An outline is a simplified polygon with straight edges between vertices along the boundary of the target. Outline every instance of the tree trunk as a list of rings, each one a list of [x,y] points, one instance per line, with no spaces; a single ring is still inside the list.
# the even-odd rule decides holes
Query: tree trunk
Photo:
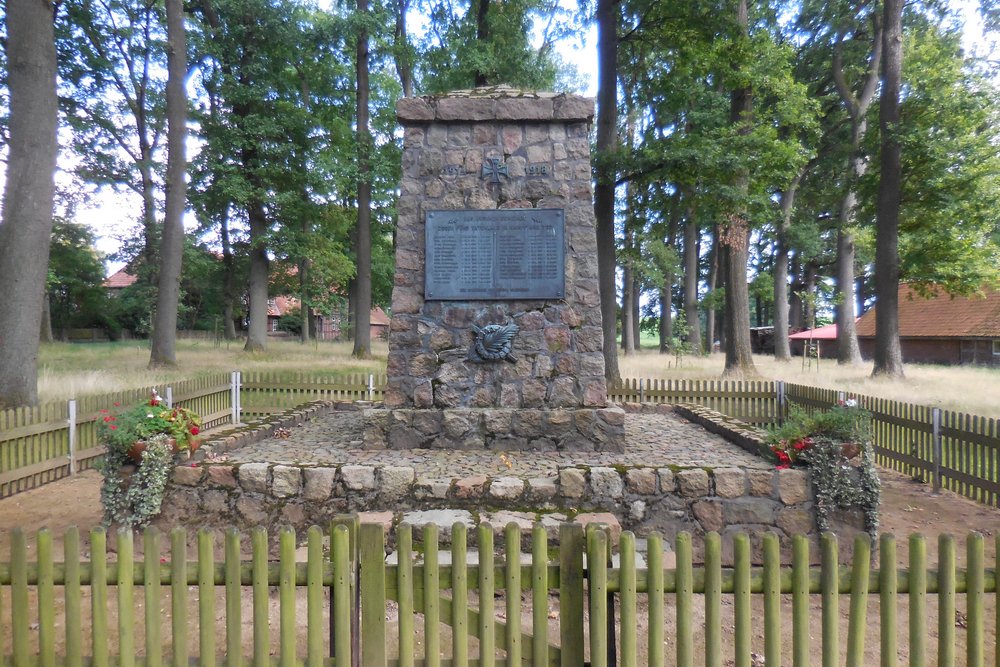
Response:
[[[683,254],[684,272],[683,295],[685,319],[687,327],[686,340],[692,352],[697,354],[702,349],[700,321],[698,306],[699,258],[699,230],[695,216],[696,212],[693,203],[688,205],[684,233],[684,243]]]
[[[0,225],[0,293],[4,296],[5,315],[0,318],[0,409],[37,404],[37,360],[53,217],[54,173],[56,168],[57,140],[56,56],[53,20],[53,3],[37,0],[7,0],[5,4],[6,38],[5,47],[8,71],[8,150],[3,201],[3,219]]]
[[[401,85],[403,97],[413,97],[413,65],[411,57],[407,31],[406,16],[409,6],[409,0],[397,0],[396,7],[396,20],[394,34],[394,62]]]
[[[616,128],[617,108],[617,25],[613,0],[598,0],[596,12],[598,31],[598,103],[596,139],[597,176],[594,194],[594,205],[598,251],[598,266],[603,333],[603,349],[605,360],[605,376],[610,383],[620,380],[616,340],[617,307],[614,214],[615,170],[609,160],[617,144]]]
[[[855,251],[853,236],[844,224],[838,227],[837,242],[836,275],[835,284],[838,297],[834,307],[837,330],[837,356],[839,364],[857,365],[862,361],[855,326],[856,317],[854,306],[855,297],[854,290],[854,273]],[[853,199],[853,193],[849,193],[849,198]]]
[[[490,0],[473,0],[476,4],[476,26],[477,32],[476,37],[481,49],[486,50],[486,43],[489,39],[490,35],[488,19]],[[476,69],[474,83],[475,87],[485,86],[490,83],[486,72]]]
[[[51,309],[50,298],[48,292],[44,290],[43,297],[42,316],[39,335],[40,337],[40,342],[49,343],[54,341],[51,317]]]
[[[220,218],[220,236],[223,254],[223,264],[224,272],[222,289],[223,293],[224,335],[225,340],[235,340],[237,336],[235,327],[234,304],[236,299],[235,288],[235,259],[232,252],[228,222],[228,206],[226,206]]]
[[[368,359],[371,355],[370,317],[372,296],[371,271],[371,191],[372,187],[369,154],[371,140],[369,128],[369,50],[367,30],[363,26],[358,30],[356,70],[357,90],[358,198],[357,240],[357,295],[353,357]],[[357,14],[367,20],[368,14],[368,0],[357,0]]]
[[[901,193],[901,144],[896,135],[900,118],[899,110],[902,55],[902,0],[884,0],[883,61],[883,77],[879,113],[881,143],[880,154],[880,176],[876,210],[876,251],[875,274],[876,300],[876,333],[873,376],[904,377],[899,337],[898,290],[900,272],[898,250],[898,224]]]
[[[711,354],[714,350],[716,322],[716,306],[714,302],[715,292],[718,285],[719,263],[718,230],[717,225],[713,225],[712,234],[712,243],[710,252],[709,271],[707,284],[709,294],[712,298],[706,301],[705,315],[706,319],[706,329],[705,352]]]
[[[634,304],[635,296],[634,289],[635,285],[632,252],[633,252],[632,241],[633,235],[631,227],[627,222],[624,243],[624,253],[622,271],[623,278],[622,283],[623,288],[622,297],[622,320],[621,343],[625,356],[631,356],[635,354],[634,320]]]
[[[300,340],[301,344],[307,344],[311,339],[312,331],[310,327],[311,309],[308,304],[309,300],[308,285],[310,262],[307,258],[303,258],[299,263],[300,311],[300,321],[301,325]]]
[[[791,359],[789,335],[789,312],[788,275],[789,253],[787,234],[790,228],[795,196],[804,173],[800,171],[781,195],[781,220],[777,235],[774,270],[774,356],[777,361],[786,361]]]
[[[720,228],[720,248],[726,275],[725,304],[725,347],[726,355],[724,375],[740,377],[757,374],[752,357],[749,311],[749,293],[746,275],[749,258],[750,230],[746,216],[745,205],[741,202],[734,211],[725,218]],[[751,87],[740,87],[731,92],[730,122],[740,134],[750,133],[753,108],[753,93]],[[740,31],[740,39],[746,39],[748,20],[747,0],[738,0],[736,23]],[[745,195],[749,186],[749,175],[742,169],[735,174],[734,184],[737,192]]]
[[[268,322],[268,301],[269,261],[265,243],[268,227],[264,205],[257,196],[255,187],[255,193],[249,203],[248,210],[250,233],[249,272],[249,323],[244,350],[248,352],[259,352],[266,349]]]
[[[166,0],[165,6],[167,22],[168,58],[168,78],[166,90],[167,138],[168,157],[165,193],[165,208],[155,315],[151,343],[150,367],[176,366],[176,333],[184,239],[183,216],[186,199],[186,99],[185,82],[187,65],[186,58],[186,44],[182,0]]]

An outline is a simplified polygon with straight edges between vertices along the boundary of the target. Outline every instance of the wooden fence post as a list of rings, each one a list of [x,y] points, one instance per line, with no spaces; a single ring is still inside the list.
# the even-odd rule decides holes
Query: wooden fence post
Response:
[[[77,429],[76,427],[77,407],[75,398],[68,401],[68,449],[69,469],[70,475],[75,475],[77,471],[76,451],[77,441]]]
[[[560,623],[561,667],[582,667],[584,663],[584,606],[583,565],[584,539],[583,528],[581,524],[562,523],[559,530],[560,562],[559,595],[561,616]]]
[[[784,420],[786,413],[786,394],[785,383],[782,379],[775,383],[776,389],[776,400],[775,421],[779,423]]]
[[[166,397],[165,399],[167,408],[172,410],[173,406],[173,397],[172,386],[166,386]]]
[[[941,489],[942,444],[941,423],[942,409],[934,407],[932,413],[933,465],[934,463],[933,481],[933,493],[940,493]]]
[[[374,392],[374,375],[369,373],[368,380],[368,400],[371,401],[373,400]]]

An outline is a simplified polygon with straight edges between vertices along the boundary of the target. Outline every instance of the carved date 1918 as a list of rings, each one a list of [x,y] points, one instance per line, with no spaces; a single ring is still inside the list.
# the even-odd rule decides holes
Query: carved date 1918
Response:
[[[549,173],[549,166],[544,164],[533,164],[526,167],[526,172],[527,176],[547,176]]]

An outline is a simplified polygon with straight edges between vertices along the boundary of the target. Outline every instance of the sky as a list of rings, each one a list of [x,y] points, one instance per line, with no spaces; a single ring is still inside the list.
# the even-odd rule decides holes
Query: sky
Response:
[[[101,188],[85,203],[76,208],[75,219],[89,226],[96,232],[98,249],[108,256],[119,249],[119,238],[125,235],[137,222],[141,205],[138,195],[130,191],[117,192],[109,188]],[[556,49],[563,60],[574,65],[586,84],[584,89],[577,92],[592,96],[596,94],[597,71],[596,52],[596,29],[592,24],[583,36],[557,42]],[[988,40],[983,36],[981,20],[976,10],[978,0],[952,0],[951,4],[965,23],[964,46],[971,55],[987,57],[1000,52],[995,36]],[[73,190],[72,175],[66,171],[59,171],[56,180],[68,190]],[[104,263],[109,274],[119,269],[123,263],[108,260]],[[414,16],[411,22],[411,29],[418,30],[422,27],[422,19]],[[186,218],[186,227],[193,228],[196,224],[190,212]],[[188,156],[190,160],[196,150],[196,143],[189,142]],[[560,0],[561,5],[567,8],[575,6],[575,0]],[[60,163],[63,169],[68,169],[67,157],[63,156]],[[0,161],[0,178],[2,178],[4,165]],[[61,141],[64,146],[69,141]]]

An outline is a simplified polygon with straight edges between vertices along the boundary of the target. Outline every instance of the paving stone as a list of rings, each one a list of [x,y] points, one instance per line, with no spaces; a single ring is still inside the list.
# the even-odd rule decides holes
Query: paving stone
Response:
[[[657,474],[654,468],[633,468],[626,471],[626,484],[628,491],[643,495],[652,495],[657,493]]]
[[[414,495],[416,499],[421,500],[431,498],[438,499],[442,499],[446,498],[451,487],[452,483],[450,479],[444,478],[418,478],[414,485]]]
[[[488,479],[485,475],[474,475],[460,479],[455,482],[455,494],[456,498],[465,499],[472,499],[482,497],[487,487]]]
[[[516,477],[502,477],[493,480],[490,485],[489,490],[489,495],[493,498],[501,500],[514,500],[520,497],[524,489],[524,480]]]
[[[600,513],[583,513],[579,514],[574,518],[574,522],[583,526],[585,530],[591,524],[602,524],[607,526],[610,540],[613,545],[617,545],[622,531],[620,523],[615,515],[607,512]]]
[[[340,468],[340,475],[347,489],[353,491],[370,491],[375,489],[375,470],[373,466],[350,465],[345,465]]]
[[[415,538],[420,540],[424,526],[431,524],[438,525],[440,535],[445,538],[450,538],[452,527],[455,523],[461,522],[469,528],[473,528],[475,524],[471,513],[467,510],[449,509],[432,509],[407,512],[402,515],[400,523],[409,523],[413,528]]]
[[[328,467],[323,467],[319,468],[307,468],[303,470],[304,478],[304,487],[303,496],[306,500],[315,501],[320,501],[328,499],[331,495],[336,477],[337,469]]]
[[[591,491],[593,496],[601,498],[619,499],[623,497],[624,485],[621,477],[616,469],[605,467],[595,467],[590,470],[590,475]]]
[[[282,498],[294,496],[300,494],[302,483],[302,472],[301,468],[297,467],[278,465],[273,468],[272,492],[275,497]]]
[[[558,491],[555,478],[544,477],[542,478],[532,478],[527,481],[529,498],[536,501],[547,501],[553,499]]]
[[[268,467],[268,463],[251,463],[240,466],[237,472],[240,485],[244,491],[260,493],[266,493],[267,489]]]
[[[204,474],[204,468],[197,466],[184,465],[175,467],[172,474],[172,480],[175,484],[189,486],[196,486],[200,484]]]
[[[807,470],[790,468],[777,471],[777,481],[779,498],[785,505],[792,505],[805,502],[811,499],[809,488],[809,479]]]
[[[378,489],[381,497],[385,498],[394,499],[403,497],[412,487],[415,477],[415,472],[412,467],[400,466],[386,466],[379,469],[378,474]]]
[[[717,468],[713,470],[713,474],[715,485],[715,494],[720,497],[727,498],[736,498],[744,495],[746,491],[746,474],[742,469],[736,468]]]
[[[565,468],[559,471],[559,484],[562,496],[570,499],[582,498],[586,489],[586,482],[584,470],[576,468]]]
[[[237,484],[233,467],[221,465],[212,465],[204,467],[207,473],[209,483],[213,485],[228,488],[235,488]]]
[[[704,469],[696,469],[694,470],[684,470],[679,472],[675,475],[681,495],[687,497],[701,497],[709,495],[709,475]]]

